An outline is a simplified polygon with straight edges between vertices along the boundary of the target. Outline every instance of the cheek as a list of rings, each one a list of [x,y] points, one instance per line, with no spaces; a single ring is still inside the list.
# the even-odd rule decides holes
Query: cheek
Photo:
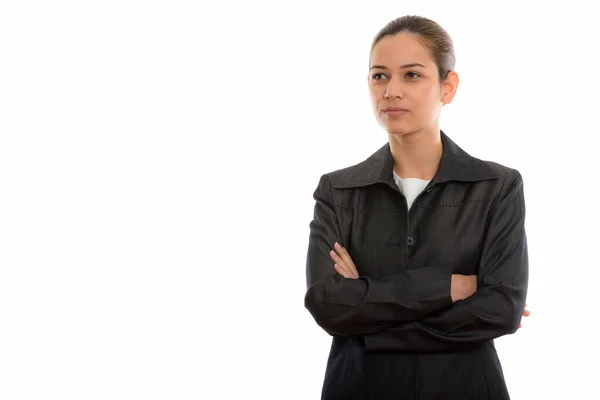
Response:
[[[382,98],[382,96],[378,91],[373,89],[369,89],[369,93],[372,106],[373,110],[377,111],[378,105]]]
[[[419,94],[421,112],[423,113],[430,114],[435,113],[438,108],[438,106],[441,101],[441,97],[438,88],[427,88],[422,90]]]
[[[370,96],[371,102],[374,106],[375,105],[378,103],[379,99],[377,95],[375,93],[371,92],[370,91]]]
[[[378,99],[380,90],[376,87],[369,85],[369,89],[368,87],[370,98],[373,100]]]

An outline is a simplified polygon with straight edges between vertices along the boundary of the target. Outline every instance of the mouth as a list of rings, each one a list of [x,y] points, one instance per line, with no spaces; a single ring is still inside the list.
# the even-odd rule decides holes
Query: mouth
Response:
[[[408,113],[410,111],[408,110],[403,108],[395,107],[391,107],[383,109],[384,114],[389,117],[399,117],[404,115]]]

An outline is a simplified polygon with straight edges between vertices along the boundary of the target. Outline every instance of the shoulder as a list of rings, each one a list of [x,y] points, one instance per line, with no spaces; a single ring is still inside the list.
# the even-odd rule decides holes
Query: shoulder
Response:
[[[520,172],[517,168],[503,164],[494,161],[486,160],[478,160],[487,165],[491,169],[496,172],[502,182],[507,183],[514,182],[518,180],[522,180],[522,176]]]
[[[523,190],[523,178],[521,173],[517,168],[494,161],[477,159],[490,169],[495,172],[498,178],[496,181],[496,195],[493,197],[500,198],[505,197],[510,193],[517,191],[522,192]]]
[[[329,185],[330,188],[346,188],[363,186],[375,183],[379,178],[382,170],[388,167],[391,169],[393,166],[393,160],[390,152],[389,143],[386,143],[366,158],[356,163],[323,173],[321,177],[320,185]]]
[[[367,164],[369,160],[364,160],[364,161],[357,163],[353,165],[347,166],[334,170],[326,172],[322,174],[321,179],[327,179],[330,183],[332,187],[336,186],[342,182],[349,175],[351,175],[370,167]]]
[[[388,141],[384,144],[366,158],[357,163],[324,173],[321,179],[327,179],[332,188],[337,189],[347,189],[367,186],[379,182],[382,172],[388,169],[391,171],[393,168],[393,158],[391,154]]]
[[[333,197],[333,192],[336,186],[340,185],[348,174],[351,174],[359,170],[365,166],[366,160],[356,164],[325,172],[321,174],[319,180],[317,188],[315,194],[321,197]]]
[[[491,169],[497,173],[500,177],[504,178],[508,176],[513,176],[520,175],[519,171],[514,167],[507,165],[494,161],[488,160],[476,159],[480,162],[486,165]]]

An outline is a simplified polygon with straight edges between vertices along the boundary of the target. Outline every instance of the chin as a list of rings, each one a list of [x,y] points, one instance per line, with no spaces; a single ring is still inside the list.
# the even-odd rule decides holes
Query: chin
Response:
[[[404,121],[398,121],[395,123],[389,123],[389,121],[383,121],[379,124],[386,130],[389,135],[403,136],[427,132],[430,130],[430,127],[426,125],[416,124],[409,124]]]
[[[407,135],[415,132],[413,131],[402,130],[394,129],[388,129],[387,131],[389,135],[395,135],[400,136]]]
[[[394,124],[381,124],[383,128],[387,131],[389,135],[405,135],[413,133],[417,130],[412,127],[406,126],[401,126]]]

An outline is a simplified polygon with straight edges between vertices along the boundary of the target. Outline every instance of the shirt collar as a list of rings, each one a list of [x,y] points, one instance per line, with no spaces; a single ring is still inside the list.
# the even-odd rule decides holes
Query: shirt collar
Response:
[[[443,149],[438,169],[430,183],[431,184],[453,181],[473,182],[478,181],[499,178],[498,173],[484,161],[471,156],[450,139],[444,132],[440,131]],[[396,186],[393,176],[394,159],[388,142],[364,161],[346,170],[334,188],[345,188],[358,187],[381,183],[387,184],[393,187]]]

